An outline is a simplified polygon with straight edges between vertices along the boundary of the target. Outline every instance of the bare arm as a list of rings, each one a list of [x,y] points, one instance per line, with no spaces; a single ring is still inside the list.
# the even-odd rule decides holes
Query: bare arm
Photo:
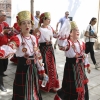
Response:
[[[37,28],[35,29],[34,30],[34,34],[36,34],[37,33],[39,29]]]
[[[85,36],[89,38],[96,38],[96,34],[95,34],[92,36],[90,36],[88,31],[86,31],[84,35]]]
[[[58,26],[60,22],[58,22],[56,26],[56,31],[58,31]]]

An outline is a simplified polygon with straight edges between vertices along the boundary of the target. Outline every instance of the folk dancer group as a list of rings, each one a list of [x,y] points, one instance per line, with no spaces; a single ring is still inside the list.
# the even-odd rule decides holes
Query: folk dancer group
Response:
[[[17,24],[20,28],[20,32],[16,35],[16,34],[11,35],[10,38],[6,37],[4,33],[0,33],[2,34],[2,39],[8,42],[4,43],[0,38],[0,44],[2,41],[2,45],[0,45],[0,60],[3,59],[8,59],[12,54],[16,54],[17,59],[18,59],[14,82],[13,85],[13,93],[12,100],[43,100],[40,91],[41,90],[48,92],[52,91],[53,92],[58,92],[55,96],[54,100],[89,100],[88,91],[88,85],[87,87],[88,80],[86,76],[85,69],[86,67],[89,74],[90,72],[90,65],[88,61],[88,57],[85,53],[85,43],[78,40],[79,34],[79,30],[75,22],[70,22],[70,21],[66,19],[59,33],[59,34],[56,35],[56,33],[50,25],[51,17],[50,18],[50,13],[48,12],[43,13],[40,15],[39,26],[35,32],[34,35],[30,34],[30,31],[34,22],[33,17],[32,17],[30,12],[28,11],[22,11],[17,14]],[[65,52],[66,60],[63,77],[62,86],[60,90],[59,88],[59,80],[56,67],[56,62],[53,48],[52,44],[52,40],[53,36],[58,38],[58,43],[59,49],[64,51]],[[47,86],[43,87],[41,85],[45,76],[48,76],[48,80],[46,85]]]

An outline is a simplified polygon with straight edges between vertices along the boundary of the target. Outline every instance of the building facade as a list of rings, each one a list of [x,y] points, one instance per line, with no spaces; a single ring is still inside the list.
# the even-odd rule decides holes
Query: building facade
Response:
[[[0,0],[0,9],[6,10],[5,11],[7,15],[7,21],[10,26],[11,24],[11,0]]]

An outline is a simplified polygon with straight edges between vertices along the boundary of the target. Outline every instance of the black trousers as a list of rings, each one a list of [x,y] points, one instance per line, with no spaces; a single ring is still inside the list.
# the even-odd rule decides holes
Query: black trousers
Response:
[[[96,64],[96,62],[94,54],[94,49],[93,48],[94,42],[86,42],[86,47],[85,52],[86,54],[90,53],[91,58],[94,65]]]
[[[7,69],[8,63],[8,59],[0,59],[0,85],[4,85],[3,82],[3,75],[2,77],[3,71],[4,73]]]
[[[0,85],[4,85],[3,82],[3,78],[4,77],[0,76]]]
[[[8,63],[8,59],[0,59],[0,75],[3,75],[1,74],[7,70]]]

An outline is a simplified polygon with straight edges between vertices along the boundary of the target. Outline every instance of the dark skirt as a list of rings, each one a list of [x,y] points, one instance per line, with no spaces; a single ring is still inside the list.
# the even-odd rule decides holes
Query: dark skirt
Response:
[[[40,87],[41,89],[47,92],[51,91],[49,90],[55,88],[59,88],[59,82],[56,68],[56,65],[54,51],[52,45],[53,44],[46,45],[46,43],[40,43],[39,46],[40,51],[42,55],[44,65],[45,71],[49,78],[49,82],[47,83],[46,87],[41,87],[41,84]]]
[[[61,89],[58,90],[57,93],[59,97],[63,100],[89,100],[88,91],[87,80],[88,80],[85,73],[84,63],[83,63],[82,59],[79,60],[77,64],[76,62],[76,58],[66,58],[66,61],[64,71],[62,85]]]
[[[34,61],[33,60],[31,65],[27,65],[26,63],[26,59],[23,57],[18,57],[18,63],[15,76],[13,87],[13,95],[12,100],[42,100],[42,98],[39,90],[38,79],[37,69],[35,63],[34,65]]]

